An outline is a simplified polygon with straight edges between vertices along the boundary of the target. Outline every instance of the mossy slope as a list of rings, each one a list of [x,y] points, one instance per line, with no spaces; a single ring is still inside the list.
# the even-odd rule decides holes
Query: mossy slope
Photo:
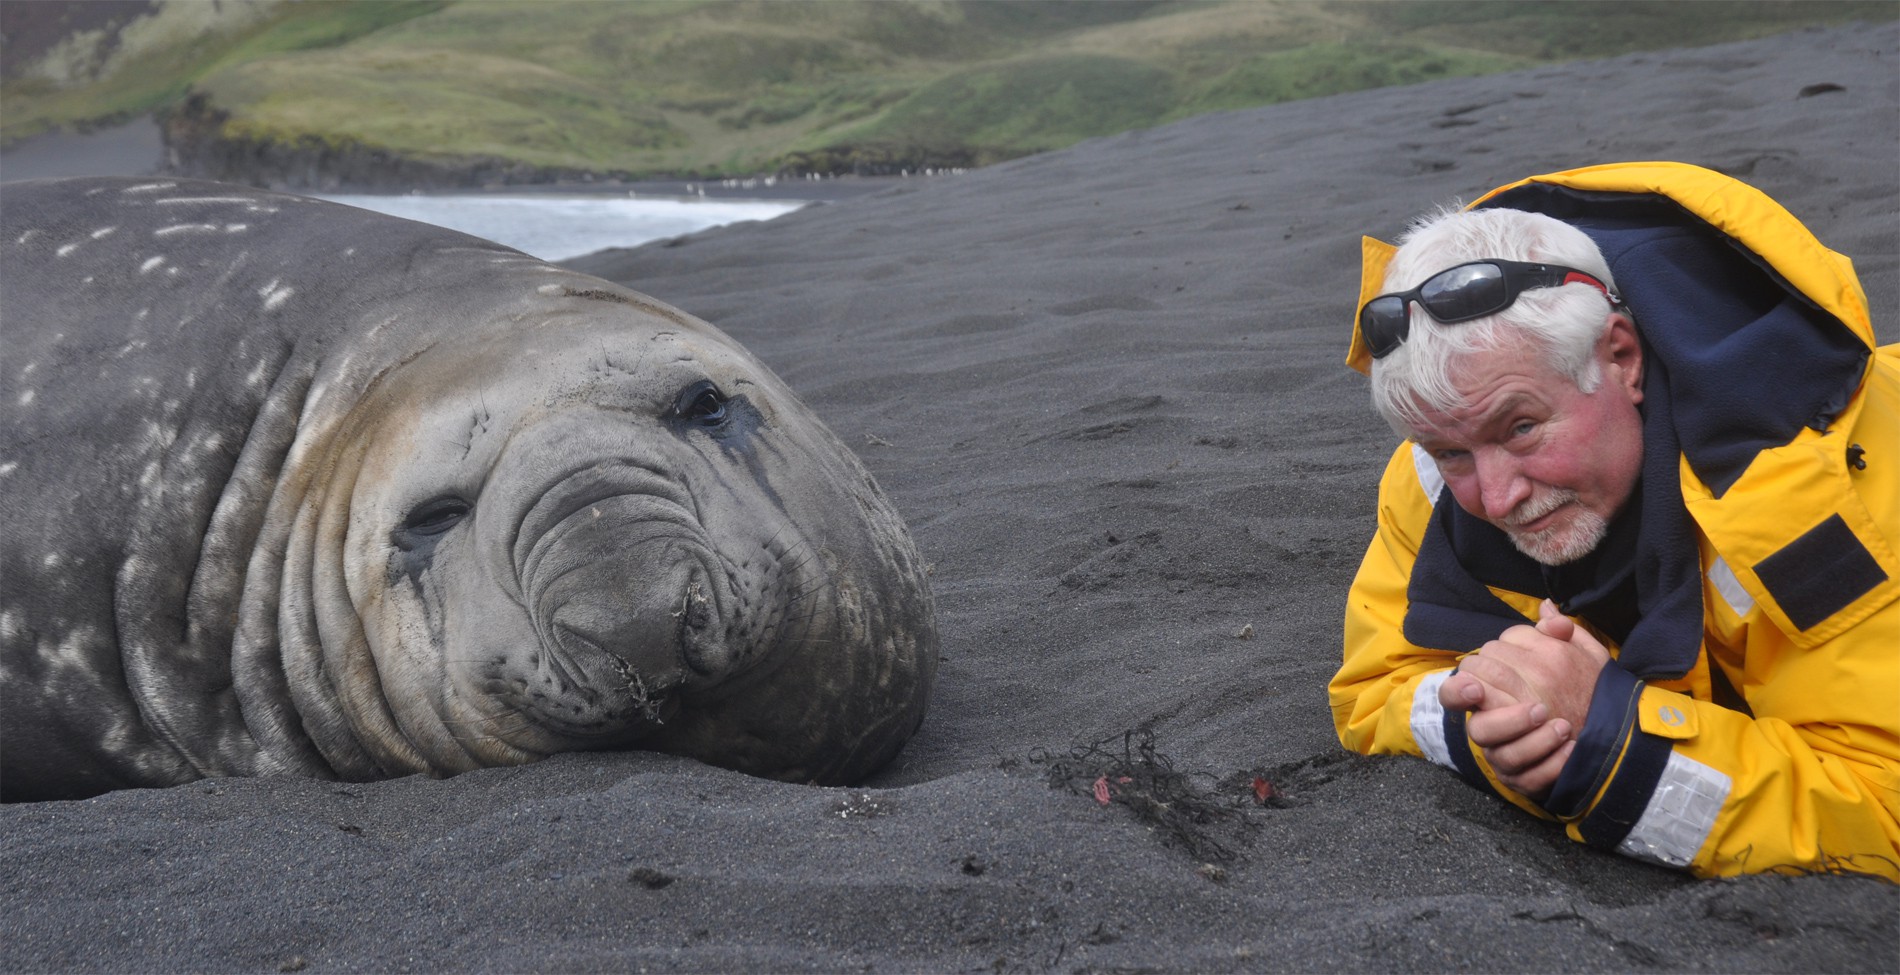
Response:
[[[1372,87],[1513,69],[1547,61],[1727,41],[1848,18],[1891,19],[1900,9],[1890,2],[1280,2],[862,2],[451,0],[376,2],[224,3],[233,16],[186,32],[180,0],[154,6],[175,25],[165,41],[136,18],[116,35],[125,42],[85,72],[12,72],[0,89],[0,137],[10,140],[47,129],[190,103],[200,115],[180,132],[233,144],[332,151],[345,146],[450,167],[467,160],[503,161],[522,173],[727,174],[786,168],[827,171],[980,164],[1197,114]]]

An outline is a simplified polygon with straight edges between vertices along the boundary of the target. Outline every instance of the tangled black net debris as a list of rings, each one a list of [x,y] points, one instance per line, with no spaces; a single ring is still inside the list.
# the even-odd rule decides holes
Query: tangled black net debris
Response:
[[[1030,756],[1033,763],[1047,764],[1049,785],[1109,804],[1122,805],[1161,836],[1164,842],[1181,849],[1197,860],[1208,863],[1231,862],[1242,858],[1240,851],[1261,826],[1244,815],[1244,799],[1207,780],[1211,777],[1179,771],[1156,747],[1153,729],[1145,724],[1113,737],[1073,746],[1065,757],[1043,753]]]

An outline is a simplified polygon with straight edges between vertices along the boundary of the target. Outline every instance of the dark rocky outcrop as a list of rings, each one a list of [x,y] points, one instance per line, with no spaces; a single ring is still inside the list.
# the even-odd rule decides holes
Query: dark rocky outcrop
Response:
[[[497,157],[420,157],[342,137],[303,135],[287,141],[230,135],[228,131],[229,113],[215,106],[203,93],[192,93],[175,107],[158,115],[165,146],[165,169],[169,174],[281,189],[314,191],[359,190],[403,191],[627,181],[657,178],[652,174],[537,166]],[[973,167],[996,161],[974,147],[866,144],[837,146],[787,154],[775,168],[777,177],[832,176],[892,176]],[[688,172],[665,175],[696,180],[709,174]]]
[[[563,183],[629,178],[629,174],[592,172],[578,169],[542,167],[495,157],[420,158],[351,139],[305,135],[289,141],[230,136],[226,131],[229,113],[213,105],[202,93],[193,93],[177,106],[158,116],[165,145],[166,171],[174,175],[218,180],[270,188],[308,191],[450,189],[503,185]]]
[[[778,169],[781,176],[803,176],[809,174],[824,176],[895,176],[935,169],[972,168],[1001,160],[1000,156],[992,158],[978,147],[952,145],[932,146],[877,144],[841,144],[813,150],[793,152],[782,157]]]

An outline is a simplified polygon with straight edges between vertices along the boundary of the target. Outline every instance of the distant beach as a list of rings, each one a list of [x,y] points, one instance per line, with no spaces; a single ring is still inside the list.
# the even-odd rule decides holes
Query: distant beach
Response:
[[[606,179],[512,184],[418,191],[436,194],[465,194],[482,193],[516,195],[625,196],[629,194],[657,198],[824,202],[849,199],[908,182],[955,175],[949,171],[933,171],[905,176],[781,177],[767,174],[733,177],[628,180]],[[166,152],[159,126],[147,116],[89,132],[49,132],[0,152],[0,181],[67,176],[139,176],[164,172]],[[324,193],[349,194],[387,193],[387,189],[344,185]]]

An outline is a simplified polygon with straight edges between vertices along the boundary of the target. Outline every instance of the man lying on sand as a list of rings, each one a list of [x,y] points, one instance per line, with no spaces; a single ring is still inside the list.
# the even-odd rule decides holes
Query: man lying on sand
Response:
[[[1791,214],[1751,187],[1692,165],[1646,163],[1597,167],[1534,178],[1495,191],[1468,209],[1422,218],[1396,248],[1369,239],[1350,365],[1371,375],[1374,407],[1404,437],[1381,482],[1377,531],[1349,593],[1343,665],[1329,691],[1342,742],[1359,752],[1419,754],[1593,846],[1711,876],[1777,870],[1866,872],[1900,880],[1900,344],[1877,348],[1863,293],[1848,260],[1824,248]]]

